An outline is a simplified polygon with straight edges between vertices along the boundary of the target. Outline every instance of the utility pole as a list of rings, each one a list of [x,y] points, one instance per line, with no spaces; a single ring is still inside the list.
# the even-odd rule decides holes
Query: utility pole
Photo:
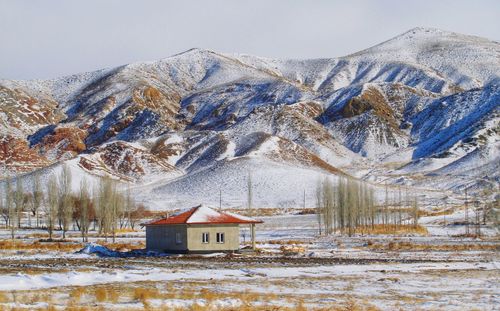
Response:
[[[469,225],[468,208],[468,202],[467,191],[467,187],[465,190],[465,215],[466,231],[466,235],[469,235]]]
[[[220,188],[219,195],[219,211],[223,210],[222,209],[222,191]]]
[[[303,209],[307,208],[306,207],[306,192],[304,188],[303,195]]]
[[[479,209],[480,203],[478,199],[476,197],[474,202],[475,208],[475,214],[476,218],[475,223],[475,231],[476,237],[480,237],[481,234],[480,229],[480,216]]]
[[[248,206],[249,214],[252,215],[253,195],[252,190],[253,185],[252,184],[252,177],[250,172],[248,172],[247,187],[247,202]]]
[[[443,223],[445,227],[446,225],[446,221],[447,205],[447,197],[446,197],[442,200],[444,200],[444,204],[443,217]]]

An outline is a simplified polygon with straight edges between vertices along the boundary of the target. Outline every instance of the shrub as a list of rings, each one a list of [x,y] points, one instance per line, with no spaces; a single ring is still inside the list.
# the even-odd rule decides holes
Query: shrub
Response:
[[[84,287],[77,287],[71,291],[69,295],[70,299],[74,301],[76,303],[78,303],[83,295],[84,295],[86,291]]]
[[[97,302],[104,302],[106,301],[108,297],[106,289],[102,287],[100,287],[95,290],[94,295],[96,299]]]

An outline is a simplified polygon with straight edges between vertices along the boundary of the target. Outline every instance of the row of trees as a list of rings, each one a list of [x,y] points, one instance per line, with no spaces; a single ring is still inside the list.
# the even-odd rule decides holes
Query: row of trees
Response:
[[[316,204],[318,220],[319,233],[330,234],[337,232],[351,236],[359,229],[373,228],[377,225],[381,225],[388,228],[397,228],[410,225],[417,227],[419,215],[418,210],[418,202],[416,196],[410,201],[407,190],[405,199],[403,200],[400,188],[397,197],[390,200],[387,185],[385,192],[385,199],[383,204],[376,204],[375,193],[373,187],[364,182],[345,177],[338,177],[337,181],[335,184],[328,178],[318,181],[316,189]]]
[[[0,213],[6,226],[10,229],[12,238],[14,238],[15,231],[27,222],[27,226],[31,228],[33,216],[36,228],[46,228],[52,241],[54,230],[62,230],[62,239],[66,238],[66,234],[70,229],[77,230],[81,233],[83,241],[88,241],[89,230],[95,230],[99,236],[112,237],[114,242],[117,229],[129,228],[134,229],[138,221],[143,218],[146,211],[144,206],[136,204],[131,196],[129,189],[124,190],[118,183],[107,177],[101,179],[92,190],[85,178],[81,181],[77,192],[72,191],[72,179],[71,172],[67,166],[63,166],[59,176],[51,175],[42,187],[39,175],[35,174],[30,183],[29,187],[24,187],[22,178],[6,178],[4,182],[4,190],[0,189]]]

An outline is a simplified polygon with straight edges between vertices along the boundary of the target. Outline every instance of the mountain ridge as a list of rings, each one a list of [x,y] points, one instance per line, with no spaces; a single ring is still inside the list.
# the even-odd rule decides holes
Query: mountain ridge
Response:
[[[499,160],[498,88],[500,65],[500,44],[490,40],[427,28],[416,28],[365,50],[339,58],[303,60],[278,60],[239,54],[224,54],[202,49],[192,49],[154,62],[141,62],[48,80],[18,81],[0,80],[0,164],[11,173],[29,173],[38,168],[46,173],[59,167],[50,164],[70,162],[76,174],[93,178],[107,174],[124,181],[150,185],[151,190],[137,196],[152,204],[148,194],[153,194],[159,205],[199,199],[182,192],[200,192],[184,187],[197,184],[207,192],[202,196],[213,202],[218,198],[206,188],[229,179],[234,181],[229,194],[232,204],[243,205],[245,179],[252,163],[275,176],[256,171],[256,187],[280,189],[277,202],[262,192],[261,204],[286,206],[301,203],[300,193],[306,188],[311,202],[317,176],[346,173],[372,182],[424,186],[427,180],[434,186],[439,178],[452,180],[443,183],[443,190],[458,190],[481,178],[481,186],[495,187],[499,180],[498,174],[488,174],[479,166],[465,182],[456,170],[439,170],[466,162],[468,154],[485,155],[484,168],[490,167]],[[228,172],[238,172],[236,163],[241,163],[240,176],[229,178]],[[32,154],[32,163],[23,156],[19,152]],[[285,199],[287,184],[294,194]],[[300,187],[295,178],[305,180]],[[201,178],[207,182],[194,182]]]

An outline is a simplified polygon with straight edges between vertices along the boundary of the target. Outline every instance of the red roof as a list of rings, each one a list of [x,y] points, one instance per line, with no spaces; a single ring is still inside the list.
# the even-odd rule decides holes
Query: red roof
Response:
[[[190,209],[159,220],[154,221],[144,224],[145,226],[152,225],[187,224],[251,224],[262,223],[262,221],[247,217],[227,212],[219,212],[203,205],[199,205]]]

